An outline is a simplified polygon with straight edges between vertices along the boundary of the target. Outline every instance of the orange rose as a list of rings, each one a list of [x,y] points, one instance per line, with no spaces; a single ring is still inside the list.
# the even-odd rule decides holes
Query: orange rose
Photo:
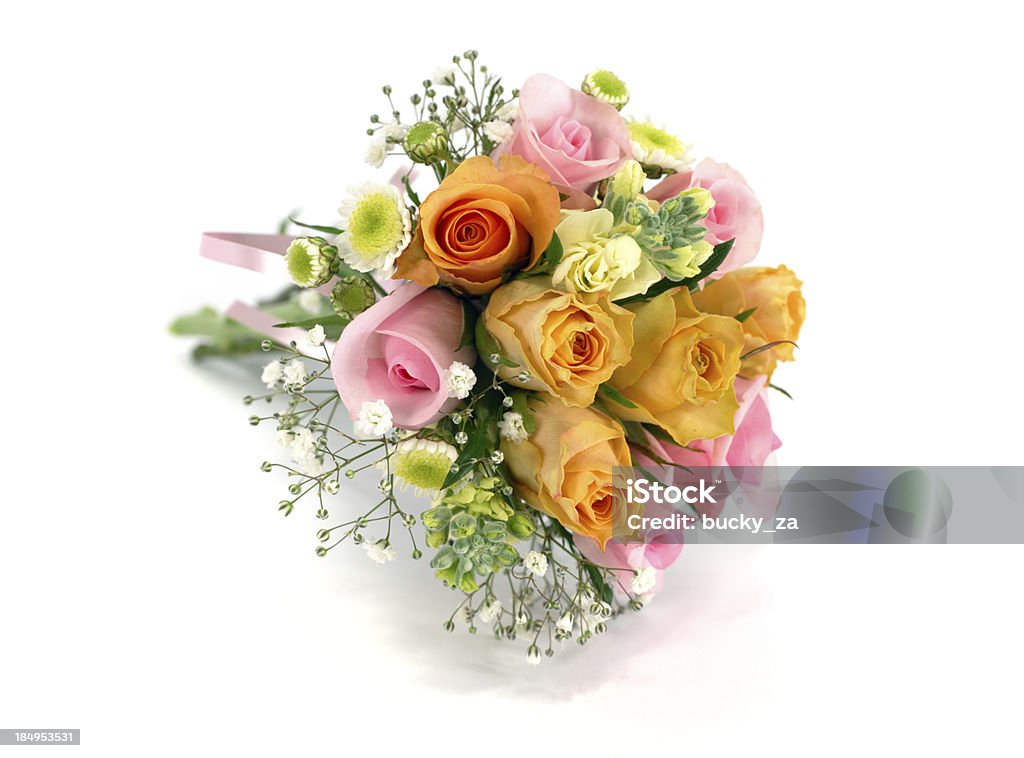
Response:
[[[500,286],[504,274],[534,266],[550,242],[559,219],[560,201],[558,192],[541,169],[516,156],[503,156],[498,167],[487,156],[476,156],[465,161],[426,198],[419,208],[420,221],[412,242],[398,259],[396,278],[410,279],[426,286],[447,283],[469,294],[485,294]]]
[[[768,343],[787,340],[796,342],[805,316],[805,302],[801,293],[802,282],[785,265],[776,268],[750,267],[738,269],[707,285],[703,291],[694,294],[693,299],[696,306],[704,312],[735,316],[754,308],[753,313],[742,322],[745,343],[743,353],[748,353]],[[743,361],[741,372],[746,375],[763,374],[771,378],[778,360],[787,361],[794,360],[794,347],[789,344],[782,344],[755,354]]]
[[[483,324],[515,367],[495,366],[501,378],[511,380],[524,370],[529,373],[528,381],[516,383],[526,389],[548,392],[568,405],[583,407],[593,404],[599,386],[610,379],[615,369],[629,361],[633,343],[633,314],[608,300],[607,294],[586,297],[549,288],[549,279],[538,277],[513,280],[495,291],[481,317]]]
[[[613,468],[631,465],[630,453],[621,425],[592,408],[573,408],[551,400],[546,401],[534,396],[528,401],[536,423],[536,430],[521,442],[503,441],[501,445],[517,492],[530,505],[554,518],[570,531],[593,538],[603,550],[613,531]]]

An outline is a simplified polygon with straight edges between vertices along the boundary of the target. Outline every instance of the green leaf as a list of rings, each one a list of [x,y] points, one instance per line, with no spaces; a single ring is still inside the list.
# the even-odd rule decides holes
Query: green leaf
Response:
[[[603,602],[610,605],[613,601],[613,592],[610,586],[605,580],[601,569],[588,562],[583,564],[586,572],[598,595]]]
[[[782,388],[769,382],[767,386],[770,388],[775,390],[781,393],[785,396],[791,400],[793,400],[793,396],[789,392]]]
[[[289,328],[310,329],[319,324],[326,330],[333,327],[339,327],[343,330],[351,321],[336,314],[312,317],[296,321],[290,321],[274,324],[274,328]]]
[[[475,407],[476,411],[470,419],[465,422],[464,427],[468,439],[448,473],[441,489],[451,487],[471,471],[477,459],[484,458],[493,446],[492,432],[496,427],[492,422],[501,397],[498,392],[489,392],[477,402]]]
[[[621,406],[628,408],[637,408],[638,406],[609,384],[601,384],[598,389],[599,393]]]
[[[520,365],[512,361],[503,354],[498,343],[489,332],[485,329],[483,317],[476,320],[474,331],[477,352],[482,358],[485,364],[493,370],[494,366],[489,356],[498,355],[500,364],[510,368],[518,368]]]
[[[456,351],[466,346],[470,346],[474,344],[474,338],[476,323],[478,317],[476,309],[472,306],[468,300],[462,300],[464,324],[462,332]]]
[[[529,407],[528,401],[531,393],[523,391],[514,391],[511,395],[513,402],[512,411],[518,413],[522,416],[524,428],[528,434],[532,434],[536,432],[536,421],[534,415]],[[543,401],[538,395],[537,399]]]
[[[741,323],[748,319],[757,309],[757,307],[753,307],[742,312],[736,315],[735,319]]]
[[[309,224],[298,221],[289,215],[288,221],[296,226],[303,228],[312,230],[327,234],[338,235],[343,234],[344,230],[331,226]]]
[[[522,272],[522,276],[530,276],[540,274],[547,273],[554,269],[562,259],[564,250],[561,242],[557,234],[553,234],[550,243],[542,254],[537,264],[527,271]]]

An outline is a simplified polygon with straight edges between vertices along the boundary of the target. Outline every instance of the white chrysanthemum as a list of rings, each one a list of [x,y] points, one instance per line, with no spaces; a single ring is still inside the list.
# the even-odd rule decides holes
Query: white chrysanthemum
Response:
[[[506,103],[499,108],[496,114],[499,119],[506,121],[512,121],[518,116],[519,101],[513,100]]]
[[[261,381],[266,385],[268,389],[273,389],[283,377],[284,370],[280,361],[275,360],[269,363],[263,368],[261,376]]]
[[[355,433],[367,437],[380,437],[389,433],[393,428],[393,418],[391,410],[383,400],[379,399],[375,401],[364,401],[361,406],[359,416],[354,425]]]
[[[405,137],[409,130],[409,125],[398,123],[400,122],[391,122],[382,125],[378,132],[378,135],[397,141],[401,141]]]
[[[394,261],[410,242],[412,229],[412,217],[398,189],[390,184],[367,183],[353,190],[352,196],[343,203],[339,209],[342,227],[347,231],[336,239],[339,253],[343,260],[359,272],[385,271],[389,273]]]
[[[283,371],[283,379],[285,385],[295,387],[303,384],[306,380],[308,376],[305,365],[300,361],[296,360],[292,360],[285,365]]]
[[[307,332],[307,338],[312,346],[318,347],[323,345],[326,339],[326,334],[322,325],[317,324]]]
[[[536,551],[529,551],[524,560],[525,568],[531,573],[538,577],[543,577],[546,573],[548,569],[548,558],[543,554]]]
[[[444,381],[450,398],[465,399],[469,395],[477,380],[475,373],[471,367],[459,361],[454,361],[444,372]]]
[[[363,546],[369,558],[378,564],[383,564],[394,560],[396,556],[394,549],[389,546],[385,540],[380,540],[373,543],[364,541]]]
[[[315,315],[321,312],[323,304],[323,297],[316,289],[303,289],[299,294],[296,301],[302,310],[311,315]]]
[[[525,428],[522,414],[512,411],[504,413],[501,420],[497,424],[499,433],[502,438],[516,444],[520,443],[528,438],[528,434]]]
[[[640,569],[632,579],[631,584],[631,588],[634,593],[638,595],[644,595],[654,588],[657,580],[656,570],[652,567],[648,566]]]
[[[431,81],[434,85],[453,85],[457,71],[455,66],[451,64],[447,64],[436,68],[432,74]]]
[[[381,461],[380,468],[386,472],[390,465],[390,472],[403,483],[410,485],[419,493],[437,492],[442,487],[452,465],[458,457],[458,452],[455,447],[441,440],[433,440],[418,438],[409,438],[399,442],[388,462]]]
[[[367,164],[374,168],[380,168],[386,160],[388,153],[388,142],[381,136],[376,136],[368,142],[364,155],[364,159]]]
[[[486,624],[490,624],[500,619],[503,608],[502,603],[497,600],[493,600],[482,608],[479,613],[478,617],[481,622]]]
[[[632,142],[633,158],[645,166],[656,166],[668,171],[679,172],[687,170],[690,164],[687,145],[675,136],[647,121],[628,121],[627,126]]]
[[[498,120],[484,123],[483,128],[484,134],[493,142],[498,146],[510,139],[513,133],[513,127],[505,121]]]

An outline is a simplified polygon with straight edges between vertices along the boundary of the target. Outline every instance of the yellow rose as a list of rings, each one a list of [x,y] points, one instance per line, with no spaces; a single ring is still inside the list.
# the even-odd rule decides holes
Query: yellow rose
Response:
[[[735,316],[751,309],[756,309],[741,323],[745,339],[744,354],[769,343],[784,340],[797,341],[805,316],[805,302],[801,293],[802,282],[785,265],[776,268],[752,267],[738,269],[707,285],[704,290],[694,295],[694,302],[701,311],[730,316]],[[764,374],[770,378],[774,371],[778,360],[789,361],[794,360],[794,346],[783,344],[760,352],[743,361],[742,373],[746,375]]]
[[[528,403],[536,422],[536,430],[525,440],[518,442],[503,441],[501,447],[518,494],[531,506],[554,518],[570,531],[593,538],[602,550],[612,535],[613,504],[612,467],[631,465],[630,452],[620,424],[591,408],[574,408],[533,396]]]
[[[633,314],[610,301],[606,295],[584,297],[550,288],[548,279],[534,277],[510,282],[493,293],[482,315],[484,327],[497,342],[506,357],[519,366],[514,368],[501,365],[495,367],[502,378],[514,380],[518,387],[550,393],[567,405],[584,407],[593,404],[599,385],[607,381],[615,370],[629,360],[633,344]],[[517,377],[523,370],[529,374],[528,382],[520,382]]]
[[[669,433],[678,444],[685,445],[696,439],[710,439],[734,432],[733,421],[738,405],[734,390],[734,381],[739,369],[743,340],[740,323],[731,317],[697,312],[687,288],[680,288],[663,294],[649,301],[626,306],[636,314],[634,325],[635,348],[630,362],[615,372],[610,384],[638,407],[629,408],[613,403],[612,410],[623,419],[655,424]]]

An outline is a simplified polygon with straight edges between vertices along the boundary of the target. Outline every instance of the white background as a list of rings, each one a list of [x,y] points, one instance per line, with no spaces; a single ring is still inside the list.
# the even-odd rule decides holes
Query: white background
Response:
[[[824,755],[897,752],[1008,754],[1019,749],[1020,682],[1024,669],[1020,547],[686,549],[657,602],[581,652],[574,649],[536,669],[523,666],[520,648],[439,628],[454,598],[410,559],[377,568],[358,549],[314,558],[316,520],[303,510],[285,521],[275,511],[284,483],[257,470],[271,450],[271,430],[249,428],[239,397],[254,388],[254,377],[222,366],[194,367],[165,326],[181,310],[271,291],[277,283],[196,258],[201,230],[268,231],[293,208],[328,223],[347,186],[372,175],[361,162],[367,115],[383,111],[379,84],[411,89],[452,53],[472,47],[511,84],[542,70],[576,83],[590,67],[611,67],[630,84],[636,115],[650,114],[708,154],[741,168],[764,202],[767,225],[760,263],[787,263],[804,279],[808,317],[797,361],[776,375],[797,401],[776,397],[773,408],[786,464],[1021,464],[1020,331],[1022,133],[1020,24],[1007,3],[832,4],[624,3],[237,3],[98,3],[12,4],[0,22],[4,367],[0,377],[5,421],[0,515],[0,727],[81,727],[87,755],[261,755],[363,754],[620,755],[660,748],[676,753]]]

